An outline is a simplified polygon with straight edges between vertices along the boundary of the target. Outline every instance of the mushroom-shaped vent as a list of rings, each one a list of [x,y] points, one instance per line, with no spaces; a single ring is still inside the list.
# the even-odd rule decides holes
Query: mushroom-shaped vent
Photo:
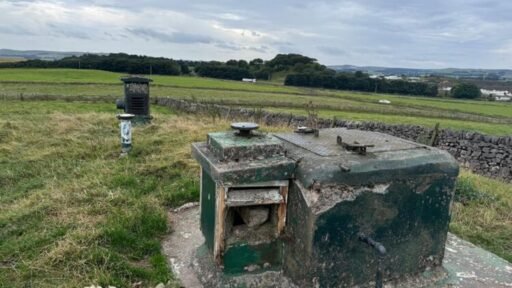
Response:
[[[259,125],[255,123],[249,122],[235,122],[237,123],[232,123],[231,126],[232,129],[238,130],[237,135],[246,137],[251,135],[251,131],[259,128]]]

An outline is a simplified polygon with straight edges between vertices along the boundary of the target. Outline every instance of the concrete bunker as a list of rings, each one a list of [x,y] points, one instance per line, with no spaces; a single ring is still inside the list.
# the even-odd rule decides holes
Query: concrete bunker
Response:
[[[204,283],[205,287],[235,287],[244,281],[244,275],[266,278],[267,272],[274,272],[298,287],[326,287],[379,286],[384,282],[413,277],[428,270],[441,268],[447,236],[454,182],[458,174],[458,165],[447,152],[379,133],[338,128],[320,130],[319,133],[282,133],[272,134],[256,133],[257,125],[249,123],[236,123],[231,126],[238,131],[208,133],[207,143],[194,143],[192,147],[193,155],[201,165],[200,227],[205,239],[206,254],[212,261],[200,261],[203,269],[218,269],[217,285]],[[270,288],[277,283],[267,283]]]

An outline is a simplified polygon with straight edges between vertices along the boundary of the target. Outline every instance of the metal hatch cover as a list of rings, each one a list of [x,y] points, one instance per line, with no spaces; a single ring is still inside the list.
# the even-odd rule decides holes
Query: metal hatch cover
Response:
[[[230,207],[251,206],[256,205],[260,205],[279,204],[285,202],[283,197],[280,193],[279,187],[262,187],[260,188],[231,189],[227,193],[226,205]]]
[[[281,133],[275,134],[276,137],[292,144],[321,156],[340,156],[351,152],[346,150],[337,143],[337,137],[341,136],[343,142],[348,143],[356,143],[366,145],[372,145],[375,147],[367,147],[367,153],[373,153],[386,152],[425,148],[426,146],[385,134],[377,132],[354,130],[343,128],[333,128],[329,129],[324,129],[320,130],[320,134],[317,138],[312,134],[288,133]]]

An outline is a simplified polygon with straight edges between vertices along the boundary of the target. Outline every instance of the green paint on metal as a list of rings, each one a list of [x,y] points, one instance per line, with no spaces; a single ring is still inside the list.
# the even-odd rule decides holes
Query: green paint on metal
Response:
[[[229,132],[214,132],[207,134],[211,142],[209,143],[215,147],[221,148],[238,147],[247,147],[251,148],[255,146],[262,145],[276,145],[281,146],[282,142],[278,139],[271,135],[261,134],[255,134],[249,137],[241,137],[236,135],[235,132],[231,131]]]
[[[287,274],[299,281],[300,285],[310,285],[316,276],[321,287],[334,287],[336,283],[345,283],[349,286],[354,285],[362,285],[374,279],[377,268],[377,252],[360,241],[358,237],[361,232],[381,243],[387,248],[387,254],[383,259],[384,274],[386,279],[419,273],[427,269],[440,266],[444,253],[444,246],[450,217],[449,210],[453,178],[428,175],[411,176],[391,181],[384,192],[380,189],[377,194],[374,188],[366,188],[358,191],[347,189],[348,193],[352,193],[350,198],[337,200],[325,210],[316,213],[303,195],[312,191],[301,191],[299,186],[295,186],[290,193],[288,209],[288,233],[294,234],[294,241],[286,247],[284,264]],[[416,191],[417,182],[423,178],[429,179],[429,185],[421,194]],[[337,193],[344,193],[341,189]]]
[[[199,161],[203,171],[201,225],[208,246],[213,247],[215,200],[207,204],[206,198],[208,189],[215,194],[215,182],[227,187],[247,186],[253,183],[284,180],[290,181],[285,231],[281,236],[258,241],[251,235],[232,237],[233,230],[226,230],[226,247],[222,257],[223,272],[227,275],[240,275],[250,272],[258,273],[269,268],[280,270],[300,287],[330,287],[366,285],[374,281],[379,261],[385,281],[440,269],[444,255],[454,183],[458,173],[458,164],[447,152],[379,133],[341,129],[326,129],[321,131],[319,136],[294,134],[264,135],[246,138],[237,136],[232,132],[209,133],[207,143],[196,143],[192,145],[193,156]],[[358,239],[362,234],[386,246],[387,254],[379,258],[375,250]],[[369,146],[366,156],[347,150],[337,142],[339,135],[345,143],[356,143]]]
[[[207,172],[203,168],[202,172],[201,199],[201,214],[200,218],[201,230],[203,233],[207,247],[212,251],[214,246],[215,222],[215,215],[216,207],[215,209],[216,193],[216,183]]]
[[[218,159],[225,161],[232,161],[237,162],[246,160],[265,159],[284,154],[283,147],[281,141],[271,135],[261,134],[253,134],[249,137],[238,136],[236,132],[223,132],[209,133],[207,143],[210,149]]]
[[[238,274],[250,272],[259,272],[271,270],[278,270],[281,268],[282,254],[282,242],[278,240],[268,242],[256,245],[250,245],[243,243],[236,244],[226,248],[224,255],[224,273],[229,274]]]
[[[203,170],[203,181],[201,195],[201,228],[206,240],[206,244],[211,250],[214,246],[215,222],[215,200],[213,196],[215,192],[215,183],[231,189],[238,187],[246,187],[253,184],[259,187],[264,183],[273,183],[284,180],[288,181],[292,176],[295,166],[295,161],[286,157],[281,141],[270,135],[257,134],[250,137],[236,136],[233,132],[208,133],[207,143],[193,143],[192,148],[192,154],[200,163]],[[225,274],[233,274],[256,270],[261,271],[280,268],[282,260],[282,245],[275,233],[277,229],[277,220],[269,224],[270,236],[263,241],[250,242],[264,234],[259,234],[248,240],[243,238],[231,237],[230,233],[235,233],[230,230],[226,231],[226,247],[222,257],[222,262]],[[254,205],[261,205],[256,199]],[[211,191],[210,199],[207,197]]]
[[[385,246],[388,254],[383,258],[384,273],[390,278],[394,275],[410,275],[421,272],[429,268],[440,266],[444,251],[444,246],[449,221],[448,208],[450,199],[443,190],[445,183],[449,179],[439,179],[425,192],[420,194],[410,193],[412,188],[402,183],[393,183],[385,195],[368,192],[362,194],[354,201],[342,202],[317,218],[313,242],[313,267],[322,287],[330,287],[337,283],[348,283],[352,285],[364,284],[374,279],[377,268],[377,256],[376,251],[359,241],[358,234],[363,233],[371,237]],[[333,267],[318,269],[328,263]],[[341,269],[346,273],[335,273]]]
[[[382,259],[384,279],[388,279],[417,274],[440,266],[444,255],[444,249],[450,217],[449,208],[453,194],[453,185],[458,172],[458,165],[448,153],[389,136],[383,137],[382,141],[378,140],[379,134],[361,131],[351,131],[344,129],[325,129],[319,137],[290,135],[283,136],[288,155],[302,160],[297,164],[295,185],[291,187],[289,196],[287,234],[292,235],[294,240],[285,245],[284,271],[301,286],[337,287],[341,283],[346,286],[365,285],[375,280],[378,262],[377,252],[358,239],[361,233],[386,246],[387,253]],[[336,143],[336,134],[345,139],[352,137],[362,144],[376,144],[364,156],[344,149]]]
[[[274,157],[270,158],[236,162],[230,161],[224,161],[218,158],[209,148],[209,146],[203,143],[194,143],[192,146],[192,155],[200,164],[202,168],[210,174],[215,180],[223,183],[227,186],[244,185],[251,183],[284,180],[288,180],[293,177],[293,173],[295,166],[295,161],[282,155],[278,155]]]

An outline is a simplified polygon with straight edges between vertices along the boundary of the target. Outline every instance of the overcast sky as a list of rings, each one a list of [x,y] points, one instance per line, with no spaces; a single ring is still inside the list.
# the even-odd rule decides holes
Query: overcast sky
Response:
[[[34,1],[18,1],[0,0],[0,48],[32,50],[36,49],[45,50],[100,52],[121,52],[169,57],[177,59],[207,60],[250,59],[257,58],[269,59],[278,53],[299,53],[316,58],[324,65],[345,64],[425,68],[465,67],[478,68],[512,68],[512,0],[361,0],[357,1],[249,0],[238,1],[220,0],[140,0],[136,1],[106,0]]]

